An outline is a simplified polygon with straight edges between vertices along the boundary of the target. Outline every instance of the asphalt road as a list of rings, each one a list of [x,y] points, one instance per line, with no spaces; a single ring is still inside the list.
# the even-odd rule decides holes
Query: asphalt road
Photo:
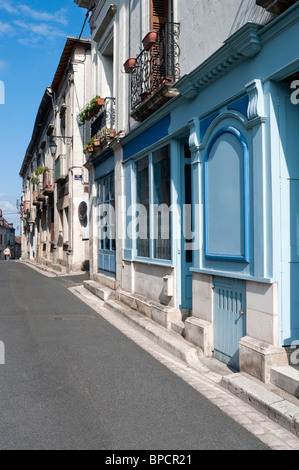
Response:
[[[79,299],[66,289],[70,286],[83,281],[79,276],[48,278],[20,262],[4,262],[0,263],[0,339],[5,345],[5,365],[0,365],[0,450],[163,450],[264,450],[266,446],[233,420],[223,413],[208,400],[107,322]]]

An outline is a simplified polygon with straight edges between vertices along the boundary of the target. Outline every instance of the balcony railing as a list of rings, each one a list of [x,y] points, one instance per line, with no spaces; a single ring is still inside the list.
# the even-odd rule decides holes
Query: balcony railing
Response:
[[[296,3],[297,0],[256,0],[256,4],[264,8],[269,12],[274,14],[279,15]]]
[[[136,64],[131,74],[131,109],[132,111],[148,98],[161,88],[165,84],[174,84],[180,77],[180,68],[179,64],[180,50],[179,45],[180,23],[165,23],[158,32],[158,39],[154,46],[149,50],[143,50],[136,59]]]
[[[111,97],[107,97],[105,100],[105,104],[100,110],[98,114],[92,119],[91,126],[91,137],[95,137],[96,135],[105,134],[107,130],[115,130],[115,98]]]
[[[51,169],[46,171],[43,174],[43,192],[45,195],[48,194],[52,193],[54,188],[53,177],[53,170]]]
[[[28,212],[27,222],[30,223],[35,223],[36,219],[36,209],[33,205]]]
[[[25,217],[30,209],[30,201],[25,201],[23,202],[22,211],[22,216]]]
[[[36,192],[36,197],[37,201],[41,201],[45,200],[46,196],[44,195],[43,188],[43,184],[44,183],[40,182],[36,185],[35,184]]]
[[[59,155],[55,161],[55,182],[61,182],[65,180],[68,172],[66,155]]]

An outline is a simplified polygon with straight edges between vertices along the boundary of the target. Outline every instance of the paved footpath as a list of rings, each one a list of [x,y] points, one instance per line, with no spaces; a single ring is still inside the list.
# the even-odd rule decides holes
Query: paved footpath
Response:
[[[38,449],[167,450],[264,450],[268,449],[299,450],[299,439],[224,389],[217,382],[217,375],[201,373],[159,347],[135,329],[104,308],[102,303],[91,295],[80,293],[82,281],[79,276],[58,277],[46,272],[39,272],[19,262],[1,262],[0,267],[0,338],[5,344],[5,365],[0,365],[0,449]]]

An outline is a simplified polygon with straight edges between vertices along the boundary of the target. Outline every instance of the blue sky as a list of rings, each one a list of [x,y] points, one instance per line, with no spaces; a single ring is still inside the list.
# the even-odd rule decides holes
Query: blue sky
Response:
[[[86,10],[78,7],[72,0],[32,0],[26,1],[0,0],[0,85],[4,84],[5,92],[4,101],[0,94],[0,153],[1,165],[0,188],[0,207],[3,211],[3,216],[17,228],[21,224],[16,209],[16,201],[21,199],[22,182],[19,173],[25,153],[31,138],[36,114],[46,87],[51,84],[65,44],[67,36],[79,37],[85,18]],[[82,37],[90,36],[89,26],[87,22]]]

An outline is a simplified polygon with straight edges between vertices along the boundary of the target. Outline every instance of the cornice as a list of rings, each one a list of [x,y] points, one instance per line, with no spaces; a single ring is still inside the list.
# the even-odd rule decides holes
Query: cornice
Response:
[[[94,2],[93,0],[74,0],[74,4],[75,2],[79,7],[88,9],[89,10],[92,6]]]
[[[117,6],[111,4],[109,7],[107,12],[101,23],[97,29],[93,34],[93,39],[95,42],[99,42],[107,28],[113,19],[116,14],[117,10]]]

